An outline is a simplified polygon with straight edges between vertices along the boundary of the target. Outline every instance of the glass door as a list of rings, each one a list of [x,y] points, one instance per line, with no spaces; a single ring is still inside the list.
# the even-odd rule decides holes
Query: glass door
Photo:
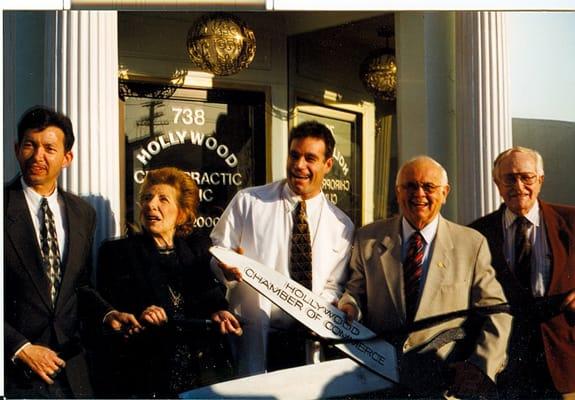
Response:
[[[298,101],[295,114],[295,125],[310,120],[315,120],[326,125],[333,132],[336,142],[334,153],[334,165],[330,173],[325,176],[322,189],[328,199],[346,213],[357,226],[361,226],[361,195],[362,191],[361,176],[361,115],[352,112],[340,110],[322,105],[315,105],[302,101]]]
[[[200,190],[199,216],[195,224],[195,229],[208,235],[228,203],[239,189],[265,183],[265,93],[244,91],[179,89],[176,94],[168,99],[140,97],[126,97],[124,101],[125,156],[126,176],[125,182],[126,222],[129,227],[138,222],[139,209],[137,203],[140,186],[147,172],[151,169],[167,166],[174,166],[188,173],[198,185]]]

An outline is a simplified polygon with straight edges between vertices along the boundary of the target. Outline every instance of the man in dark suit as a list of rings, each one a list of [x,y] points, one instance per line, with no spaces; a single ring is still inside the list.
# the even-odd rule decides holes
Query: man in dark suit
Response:
[[[5,391],[6,397],[91,397],[92,393],[87,362],[80,338],[81,317],[99,321],[114,330],[125,330],[130,333],[138,331],[141,327],[133,315],[114,310],[90,285],[91,250],[96,218],[93,208],[78,197],[57,188],[57,181],[62,169],[70,165],[73,157],[71,150],[74,140],[72,124],[66,116],[44,107],[35,107],[24,114],[18,125],[18,139],[15,149],[22,175],[4,188],[4,269]]]
[[[509,364],[498,380],[500,394],[506,398],[545,398],[554,397],[575,398],[575,207],[547,203],[538,199],[544,179],[543,162],[541,155],[533,149],[514,147],[500,154],[494,162],[493,177],[504,203],[498,210],[470,224],[487,238],[493,258],[493,265],[515,315],[509,349]]]

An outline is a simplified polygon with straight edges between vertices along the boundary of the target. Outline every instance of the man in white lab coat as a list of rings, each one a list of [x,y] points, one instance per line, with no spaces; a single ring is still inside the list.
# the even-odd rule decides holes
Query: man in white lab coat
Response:
[[[321,190],[324,176],[332,169],[335,141],[329,129],[324,125],[314,121],[301,123],[289,133],[289,151],[286,168],[286,179],[261,186],[245,189],[237,193],[224,212],[210,235],[214,244],[236,250],[290,277],[290,251],[294,216],[300,202],[305,202],[311,247],[311,290],[332,302],[338,301],[348,276],[347,263],[349,259],[354,229],[352,221],[339,209],[326,199]],[[297,322],[247,285],[241,281],[240,271],[232,266],[218,264],[219,268],[215,268],[228,288],[228,299],[232,308],[243,320],[244,335],[237,338],[236,349],[239,376],[243,376],[310,363],[319,360],[319,345],[293,333],[299,328]]]

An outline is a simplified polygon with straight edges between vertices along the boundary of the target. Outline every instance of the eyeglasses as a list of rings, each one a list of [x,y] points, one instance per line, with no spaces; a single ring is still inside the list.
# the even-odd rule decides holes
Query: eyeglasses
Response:
[[[407,191],[411,192],[415,192],[419,190],[420,186],[426,194],[430,194],[433,193],[443,186],[427,182],[422,183],[416,182],[408,182],[404,184],[399,185],[401,186],[400,187]]]
[[[506,186],[514,186],[519,179],[524,185],[532,185],[538,180],[538,175],[529,173],[510,173],[502,175],[501,180],[502,184]]]

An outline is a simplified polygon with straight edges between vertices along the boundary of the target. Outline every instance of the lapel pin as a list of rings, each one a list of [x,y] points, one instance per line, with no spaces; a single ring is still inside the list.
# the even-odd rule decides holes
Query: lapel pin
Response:
[[[442,262],[438,262],[437,265],[439,268],[446,268],[445,264]]]

